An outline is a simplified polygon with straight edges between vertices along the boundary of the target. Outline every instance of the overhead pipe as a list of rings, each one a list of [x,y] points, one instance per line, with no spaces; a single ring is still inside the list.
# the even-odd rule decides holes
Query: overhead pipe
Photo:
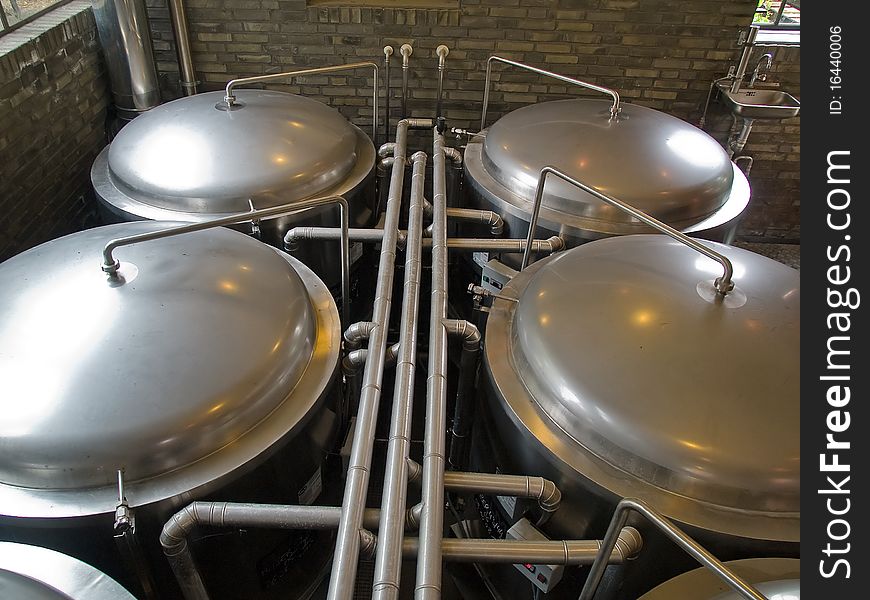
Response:
[[[448,250],[464,252],[523,253],[527,246],[527,239],[452,238],[448,238],[447,243]],[[335,240],[340,238],[340,229],[327,227],[297,227],[289,230],[286,237],[295,243],[305,240]],[[537,239],[532,241],[532,252],[551,254],[565,249],[565,244],[563,239],[556,235],[546,239]],[[349,229],[349,241],[354,242],[377,244],[383,240],[383,229]],[[400,230],[398,236],[398,248],[405,248],[407,232]],[[425,237],[422,242],[424,248],[432,248],[432,238]]]
[[[383,139],[385,143],[390,141],[390,132],[391,96],[391,89],[390,70],[391,60],[394,50],[392,46],[387,45],[383,47],[384,59],[385,85],[385,109],[384,132]]]
[[[184,0],[168,0],[171,24],[174,36],[179,66],[181,88],[185,96],[196,95],[199,82],[196,78],[189,35],[189,28],[185,11]]]
[[[445,69],[445,61],[446,57],[449,53],[449,48],[445,45],[441,44],[436,49],[436,54],[438,57],[438,78],[436,102],[436,111],[435,115],[436,119],[442,117],[442,107],[443,81]]]
[[[408,110],[407,105],[408,97],[409,75],[409,59],[413,52],[413,48],[408,44],[403,44],[400,48],[400,52],[402,55],[402,97],[401,101],[402,115],[403,120],[408,117]]]
[[[502,217],[493,211],[476,209],[447,207],[447,214],[448,220],[454,220],[471,222],[483,224],[489,226],[490,232],[493,236],[498,236],[503,233],[504,221]],[[431,237],[432,225],[425,230],[426,237]]]
[[[377,146],[377,129],[379,117],[378,105],[379,101],[379,68],[376,63],[369,61],[283,72],[233,79],[227,82],[225,88],[224,105],[228,111],[237,110],[245,107],[239,104],[233,92],[236,87],[243,85],[248,85],[256,83],[265,83],[280,79],[291,79],[302,76],[346,71],[364,68],[371,68],[373,72],[373,105],[372,142]]]
[[[398,233],[398,226],[404,180],[407,133],[410,127],[432,127],[431,119],[401,119],[397,125],[395,155],[388,196],[383,237],[378,270],[372,321],[375,325],[370,332],[368,359],[365,364],[362,386],[342,505],[342,516],[338,531],[332,568],[327,596],[328,600],[352,600],[360,549],[360,532],[368,489],[371,462],[384,367]]]
[[[641,222],[678,241],[720,264],[723,270],[722,276],[715,279],[713,283],[714,288],[718,294],[724,296],[734,288],[733,278],[733,265],[727,257],[709,248],[703,244],[666,224],[622,201],[603,193],[597,189],[574,178],[557,168],[550,166],[546,166],[541,169],[536,189],[530,221],[526,248],[524,252],[520,271],[528,266],[532,250],[531,243],[537,227],[537,222],[542,203],[547,176],[552,175],[584,191],[607,204],[622,210]]]
[[[114,251],[121,247],[205,230],[213,228],[262,220],[303,212],[315,208],[332,205],[339,206],[341,229],[340,257],[341,263],[342,316],[341,321],[342,325],[347,324],[349,312],[349,262],[349,244],[348,239],[349,207],[347,201],[342,196],[329,196],[289,203],[267,208],[259,209],[244,213],[237,213],[225,217],[147,232],[109,240],[103,248],[103,261],[101,268],[110,280],[118,280],[122,275],[119,271],[121,264],[114,256]]]
[[[516,475],[480,473],[456,471],[446,471],[444,479],[444,489],[449,492],[464,494],[484,494],[536,500],[544,513],[548,516],[558,510],[562,497],[561,492],[554,482],[541,477]],[[418,483],[422,474],[422,465],[408,458],[408,483]]]
[[[439,550],[444,561],[465,563],[518,564],[588,565],[593,563],[600,554],[603,541],[595,540],[568,540],[538,541],[495,539],[442,539]],[[642,547],[642,538],[639,532],[632,527],[624,527],[619,533],[616,542],[611,549],[607,564],[621,564],[635,557]],[[419,562],[422,551],[422,540],[418,538],[405,538],[403,545],[403,553],[406,558],[417,558]]]
[[[394,600],[398,598],[402,556],[401,551],[405,525],[400,517],[405,510],[407,498],[407,461],[409,457],[417,354],[417,331],[422,261],[423,199],[427,155],[419,151],[413,157],[403,299],[400,323],[400,354],[398,359],[381,505],[383,519],[378,532],[379,542],[376,553],[372,600]]]
[[[193,502],[176,513],[165,524],[160,535],[161,546],[186,600],[208,600],[209,596],[189,544],[190,535],[197,527],[204,526],[227,528],[246,527],[282,529],[328,530],[337,528],[341,517],[341,507],[331,507],[215,502]],[[376,529],[380,521],[380,511],[376,509],[365,509],[363,517],[363,526],[368,529]],[[409,530],[413,530],[419,519],[416,509],[406,510],[403,521]]]
[[[422,498],[423,509],[420,530],[420,549],[417,564],[415,592],[415,600],[437,600],[441,594],[442,559],[441,546],[444,512],[444,479],[446,452],[447,332],[444,322],[447,317],[447,297],[448,291],[447,268],[446,161],[443,135],[433,128],[433,212],[431,288],[428,373],[423,457]]]

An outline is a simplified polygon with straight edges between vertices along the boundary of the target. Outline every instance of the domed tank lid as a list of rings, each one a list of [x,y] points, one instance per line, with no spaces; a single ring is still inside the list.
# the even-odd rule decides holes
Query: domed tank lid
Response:
[[[734,176],[731,164],[723,148],[709,135],[679,119],[649,108],[623,103],[618,117],[610,119],[611,104],[608,100],[572,99],[530,105],[508,113],[489,128],[484,141],[483,166],[498,183],[527,201],[532,203],[541,168],[551,165],[606,194],[617,197],[644,212],[678,228],[686,227],[712,214],[728,200]],[[595,229],[607,232],[616,224],[632,223],[632,217],[603,204],[593,197],[562,181],[551,179],[546,184],[543,206],[601,223]]]
[[[683,497],[744,511],[799,512],[800,455],[799,444],[800,287],[798,271],[748,251],[710,242],[705,244],[733,262],[735,288],[724,297],[714,292],[713,281],[722,274],[722,265],[677,241],[658,235],[638,235],[594,241],[534,265],[508,285],[519,297],[509,323],[512,369],[546,418],[575,441],[573,453],[589,453],[619,472]]]
[[[0,598],[20,600],[135,600],[134,596],[110,577],[84,562],[64,554],[41,547],[9,542],[0,542]]]
[[[336,363],[336,334],[323,329],[322,300],[313,298],[299,262],[241,233],[219,228],[120,247],[114,253],[120,264],[120,281],[111,281],[101,269],[103,247],[110,239],[162,229],[178,223],[136,222],[92,229],[51,241],[21,254],[0,265],[0,440],[0,484],[38,490],[82,490],[115,485],[119,468],[130,486],[178,470],[226,449],[244,464],[279,438],[253,440],[269,427],[263,424],[283,410],[277,436],[288,434],[318,401]],[[0,514],[13,510],[5,500],[6,489],[0,495]],[[336,314],[330,298],[329,315]]]
[[[334,186],[349,174],[357,161],[358,147],[357,129],[334,109],[308,98],[280,92],[256,90],[236,90],[237,102],[229,111],[222,102],[223,92],[204,93],[168,102],[141,115],[125,126],[113,140],[108,153],[108,169],[113,183],[131,197],[158,207],[187,212],[216,214],[249,210],[249,198],[260,208],[313,196]]]
[[[769,600],[800,600],[800,563],[799,559],[775,558],[753,558],[730,561],[723,563],[729,570],[753,586]],[[706,567],[701,567],[682,574],[659,585],[642,596],[639,600],[670,600],[678,598],[682,600],[738,600],[742,597],[730,588],[728,584],[715,573]]]

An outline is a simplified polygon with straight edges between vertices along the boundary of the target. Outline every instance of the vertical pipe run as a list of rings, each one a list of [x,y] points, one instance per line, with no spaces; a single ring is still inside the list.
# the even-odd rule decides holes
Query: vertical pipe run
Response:
[[[446,320],[445,324],[450,335],[460,336],[463,341],[453,423],[451,429],[451,438],[449,460],[451,468],[459,470],[464,469],[467,462],[469,445],[468,440],[471,430],[475,405],[474,391],[480,348],[481,335],[477,327],[467,321]]]
[[[428,373],[424,443],[420,548],[417,564],[415,600],[435,600],[441,597],[442,558],[441,549],[444,508],[444,478],[446,446],[446,410],[447,332],[444,322],[447,315],[447,272],[446,161],[443,136],[435,129],[433,133],[433,193],[432,270]]]
[[[443,81],[445,69],[445,61],[446,57],[449,53],[449,48],[445,45],[439,45],[436,50],[436,53],[438,57],[438,78],[436,104],[436,111],[435,115],[436,119],[442,117],[442,105],[443,85]]]
[[[384,367],[391,302],[400,210],[405,170],[405,160],[408,129],[415,121],[404,119],[398,122],[391,180],[389,189],[373,311],[374,326],[369,337],[369,354],[366,362],[342,506],[342,517],[338,530],[327,600],[352,600],[360,550],[360,533],[368,489],[371,461]]]
[[[406,251],[404,292],[400,329],[399,355],[394,393],[381,511],[384,516],[379,527],[372,600],[394,600],[398,598],[404,528],[403,516],[407,500],[408,462],[410,446],[417,346],[417,329],[422,248],[423,200],[427,154],[418,151],[413,157],[413,165]]]
[[[172,28],[176,44],[176,50],[178,58],[180,75],[180,85],[185,96],[196,95],[198,83],[194,69],[189,34],[189,29],[183,0],[168,0]]]
[[[387,45],[383,48],[384,58],[385,84],[385,109],[384,132],[384,143],[389,143],[390,139],[390,121],[391,99],[391,88],[390,71],[391,57],[394,51],[392,46]]]
[[[402,113],[401,118],[404,119],[408,117],[407,101],[408,97],[409,73],[409,59],[413,52],[413,48],[408,44],[403,44],[400,49],[403,58],[402,67],[402,101],[401,105],[402,109]]]

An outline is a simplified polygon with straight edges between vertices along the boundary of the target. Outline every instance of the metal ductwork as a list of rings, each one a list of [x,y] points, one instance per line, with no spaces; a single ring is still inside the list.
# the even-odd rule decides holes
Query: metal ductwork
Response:
[[[160,104],[160,96],[157,73],[154,60],[149,26],[144,3],[140,0],[94,0],[93,8],[99,39],[103,49],[109,75],[112,95],[119,117],[128,120]]]

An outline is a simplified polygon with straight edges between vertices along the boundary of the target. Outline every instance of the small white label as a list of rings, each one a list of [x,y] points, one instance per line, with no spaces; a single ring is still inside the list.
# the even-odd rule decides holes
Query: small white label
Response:
[[[298,496],[300,504],[311,505],[322,492],[322,476],[321,469],[319,466],[314,473],[306,483],[298,492]]]

